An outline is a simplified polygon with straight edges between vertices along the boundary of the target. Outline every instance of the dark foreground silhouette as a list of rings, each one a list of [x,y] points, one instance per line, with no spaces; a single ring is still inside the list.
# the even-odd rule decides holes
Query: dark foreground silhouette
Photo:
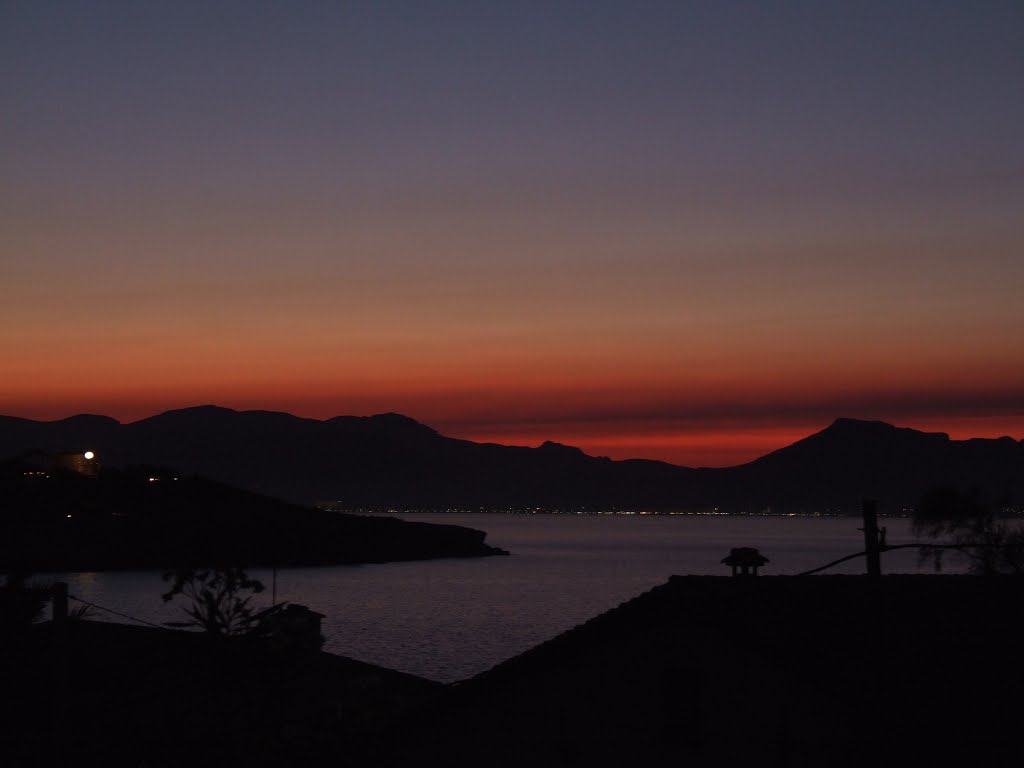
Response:
[[[1024,582],[1016,577],[927,576],[825,577],[673,577],[669,582],[471,680],[446,687],[320,652],[292,656],[255,641],[85,622],[36,626],[2,656],[8,667],[3,716],[9,764],[200,765],[519,766],[689,765],[698,766],[815,766],[1020,765],[1019,724],[1022,718],[1019,613]]]
[[[59,628],[49,623],[34,627],[18,646],[4,648],[5,684],[2,711],[5,735],[0,764],[15,766],[248,766],[317,765],[325,758],[335,765],[366,765],[380,753],[383,743],[417,704],[435,695],[441,684],[321,652],[295,653],[277,650],[263,640],[78,620]]]
[[[406,738],[417,747],[400,755],[399,765],[438,764],[469,766],[483,753],[489,766],[576,765],[819,766],[1020,765],[1019,725],[1024,705],[1016,694],[1024,680],[1019,658],[1019,605],[1024,593],[1024,580],[1014,577],[926,576],[823,577],[679,577],[528,652],[451,689]]]

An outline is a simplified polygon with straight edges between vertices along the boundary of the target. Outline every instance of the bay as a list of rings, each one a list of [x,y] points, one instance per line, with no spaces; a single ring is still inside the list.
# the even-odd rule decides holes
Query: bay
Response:
[[[510,550],[512,556],[277,570],[277,600],[301,603],[323,614],[324,650],[444,682],[466,679],[555,636],[666,581],[670,575],[729,575],[729,569],[720,562],[733,546],[754,546],[770,560],[763,575],[792,575],[864,549],[859,518],[743,516],[568,515],[475,513],[413,513],[397,515],[412,520],[463,525],[488,531],[488,543]],[[66,573],[71,594],[143,620],[158,623],[182,619],[181,604],[164,604],[159,595],[167,589],[158,572]],[[931,564],[920,564],[915,548],[883,554],[885,573],[931,573]],[[907,519],[884,519],[890,545],[913,542]],[[255,598],[257,606],[271,605],[272,572],[256,568],[251,573],[265,583],[268,590]],[[833,568],[825,573],[863,573],[862,557]],[[945,571],[961,570],[963,564],[950,559]],[[93,618],[123,621],[120,617],[95,612]]]

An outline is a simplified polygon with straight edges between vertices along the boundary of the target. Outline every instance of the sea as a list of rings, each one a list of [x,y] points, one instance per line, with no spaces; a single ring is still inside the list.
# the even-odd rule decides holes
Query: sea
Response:
[[[267,586],[253,601],[256,607],[270,606],[272,598],[301,604],[323,614],[324,650],[442,682],[465,680],[564,632],[660,584],[673,575],[729,575],[730,569],[720,562],[733,547],[755,547],[770,561],[761,570],[762,576],[798,574],[864,549],[859,517],[598,514],[408,513],[393,515],[411,520],[462,525],[486,531],[488,543],[510,551],[510,556],[435,560],[396,563],[249,571]],[[118,613],[94,609],[89,618],[126,622],[131,618],[157,624],[184,619],[182,603],[160,599],[168,587],[158,571],[59,574],[69,582],[69,594]],[[884,573],[935,573],[932,561],[920,562],[917,548],[882,554]],[[908,519],[881,519],[890,545],[915,542]],[[864,558],[856,558],[816,575],[863,573]],[[946,556],[942,572],[964,571],[965,562]]]

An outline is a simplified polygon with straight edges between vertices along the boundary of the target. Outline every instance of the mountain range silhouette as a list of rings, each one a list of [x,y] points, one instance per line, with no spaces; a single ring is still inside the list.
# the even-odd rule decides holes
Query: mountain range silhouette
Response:
[[[688,468],[651,460],[613,460],[550,441],[533,448],[481,443],[447,437],[413,419],[393,413],[364,417],[341,416],[321,421],[270,411],[236,411],[214,405],[170,411],[126,425],[106,416],[80,415],[49,423],[0,415],[0,458],[18,456],[30,451],[94,450],[106,466],[157,464],[295,502],[329,501],[345,508],[543,508],[547,509],[618,508],[693,511],[805,513],[857,513],[862,497],[879,499],[883,512],[893,513],[916,504],[925,490],[940,486],[979,491],[989,502],[1006,507],[1024,502],[1024,442],[1009,437],[955,441],[942,433],[926,433],[881,422],[840,418],[822,431],[746,464],[725,468]]]

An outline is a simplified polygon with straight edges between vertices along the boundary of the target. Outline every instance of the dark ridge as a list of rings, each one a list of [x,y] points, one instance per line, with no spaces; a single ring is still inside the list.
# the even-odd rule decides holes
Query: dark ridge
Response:
[[[112,429],[120,426],[120,422],[110,417],[101,415],[89,414],[78,414],[53,423],[62,425],[67,427],[97,429]]]
[[[944,433],[925,433],[880,422],[841,418],[819,432],[739,467],[692,469],[649,460],[614,461],[550,441],[535,448],[476,443],[447,437],[408,417],[393,413],[364,417],[340,416],[322,421],[268,411],[235,411],[213,405],[172,411],[125,425],[100,417],[78,417],[57,422],[0,419],[0,457],[21,455],[29,450],[96,450],[104,465],[119,467],[140,463],[178,467],[183,473],[209,476],[235,486],[298,502],[330,501],[342,508],[397,508],[418,509],[487,508],[607,509],[611,507],[653,510],[857,514],[863,497],[876,497],[883,512],[897,512],[915,505],[925,491],[937,485],[979,490],[988,501],[1000,507],[1024,506],[1024,443],[1009,438],[953,441]]]
[[[539,446],[539,450],[545,451],[553,455],[560,455],[568,457],[582,457],[587,455],[580,448],[559,443],[552,441],[545,441]]]
[[[132,423],[153,422],[175,420],[210,420],[218,418],[224,418],[241,413],[235,410],[210,404],[173,409]]]

